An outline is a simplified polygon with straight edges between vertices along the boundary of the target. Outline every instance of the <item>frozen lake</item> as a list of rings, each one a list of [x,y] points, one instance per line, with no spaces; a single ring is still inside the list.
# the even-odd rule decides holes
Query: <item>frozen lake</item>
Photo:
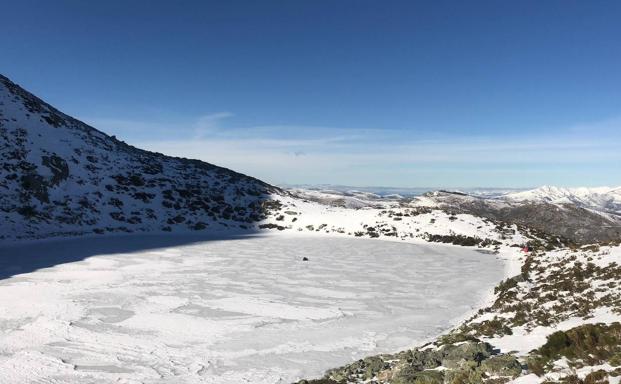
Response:
[[[452,321],[470,311],[503,277],[503,263],[494,256],[467,248],[438,245],[417,245],[383,241],[280,234],[276,236],[202,241],[149,236],[85,239],[49,242],[0,249],[0,330],[0,383],[289,383],[301,377],[318,376],[328,369],[374,353],[391,352],[420,343],[448,328]],[[36,270],[46,257],[64,263]]]

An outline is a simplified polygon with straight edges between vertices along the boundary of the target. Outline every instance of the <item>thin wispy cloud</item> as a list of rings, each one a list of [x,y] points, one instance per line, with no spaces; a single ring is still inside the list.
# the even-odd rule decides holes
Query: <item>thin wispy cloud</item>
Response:
[[[380,184],[404,186],[429,186],[435,179],[442,180],[438,176],[460,178],[462,186],[480,186],[484,181],[482,175],[505,174],[508,179],[504,184],[512,186],[536,185],[544,170],[558,174],[572,170],[576,172],[586,165],[605,170],[621,166],[621,157],[617,144],[621,138],[618,130],[612,129],[615,120],[571,127],[558,132],[522,135],[518,134],[480,137],[454,135],[439,137],[418,134],[416,129],[409,133],[387,130],[284,125],[240,127],[229,124],[234,114],[222,112],[203,116],[186,125],[194,129],[176,128],[177,132],[195,132],[185,137],[162,135],[153,139],[139,139],[131,144],[167,154],[199,159],[253,175],[274,183],[348,183],[354,185]],[[129,131],[151,126],[145,122],[136,122]],[[158,131],[166,132],[169,125],[154,123]],[[594,184],[599,183],[591,176]]]
[[[198,118],[195,124],[194,129],[195,134],[194,139],[201,139],[221,132],[221,121],[234,116],[231,112],[219,112],[216,113],[205,115]]]

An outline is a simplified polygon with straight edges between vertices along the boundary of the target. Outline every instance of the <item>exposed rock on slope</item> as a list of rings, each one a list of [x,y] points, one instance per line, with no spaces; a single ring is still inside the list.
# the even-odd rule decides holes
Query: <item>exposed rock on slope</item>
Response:
[[[203,229],[209,227],[239,226],[261,220],[269,209],[270,195],[282,193],[279,189],[256,179],[205,162],[171,157],[138,149],[124,143],[64,114],[0,75],[0,211],[1,219],[0,238],[32,238],[66,234],[80,234],[93,232]]]

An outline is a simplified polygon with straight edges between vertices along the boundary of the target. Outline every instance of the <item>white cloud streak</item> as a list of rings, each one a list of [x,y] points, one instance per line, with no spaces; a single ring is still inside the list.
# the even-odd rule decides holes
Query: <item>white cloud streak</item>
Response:
[[[343,129],[326,127],[266,126],[243,128],[222,128],[222,121],[234,116],[226,111],[201,117],[181,132],[195,132],[190,137],[171,139],[163,137],[153,140],[138,140],[131,143],[139,147],[171,155],[198,159],[237,170],[276,183],[334,183],[360,185],[427,186],[433,185],[489,186],[533,186],[532,179],[546,183],[568,184],[567,178],[580,175],[581,169],[592,167],[594,174],[621,167],[621,152],[618,144],[621,137],[621,119],[572,127],[560,133],[551,134],[547,133],[490,137],[449,136],[431,139],[419,139],[416,134],[399,131],[366,129]],[[116,123],[129,132],[153,125],[146,123]],[[612,184],[621,184],[621,175],[609,175]],[[592,183],[608,180],[600,174]],[[158,125],[159,130],[166,133],[166,127]]]

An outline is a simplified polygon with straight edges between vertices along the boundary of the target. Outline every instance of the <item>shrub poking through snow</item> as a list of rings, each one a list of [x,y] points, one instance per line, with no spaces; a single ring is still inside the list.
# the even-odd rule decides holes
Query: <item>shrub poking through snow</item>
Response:
[[[528,366],[531,371],[539,375],[543,374],[550,369],[553,362],[562,358],[566,359],[571,367],[578,368],[587,365],[591,366],[606,363],[617,365],[621,352],[621,324],[616,322],[609,325],[603,324],[585,324],[566,331],[558,331],[548,336],[547,341],[543,346],[534,351],[528,361]]]

